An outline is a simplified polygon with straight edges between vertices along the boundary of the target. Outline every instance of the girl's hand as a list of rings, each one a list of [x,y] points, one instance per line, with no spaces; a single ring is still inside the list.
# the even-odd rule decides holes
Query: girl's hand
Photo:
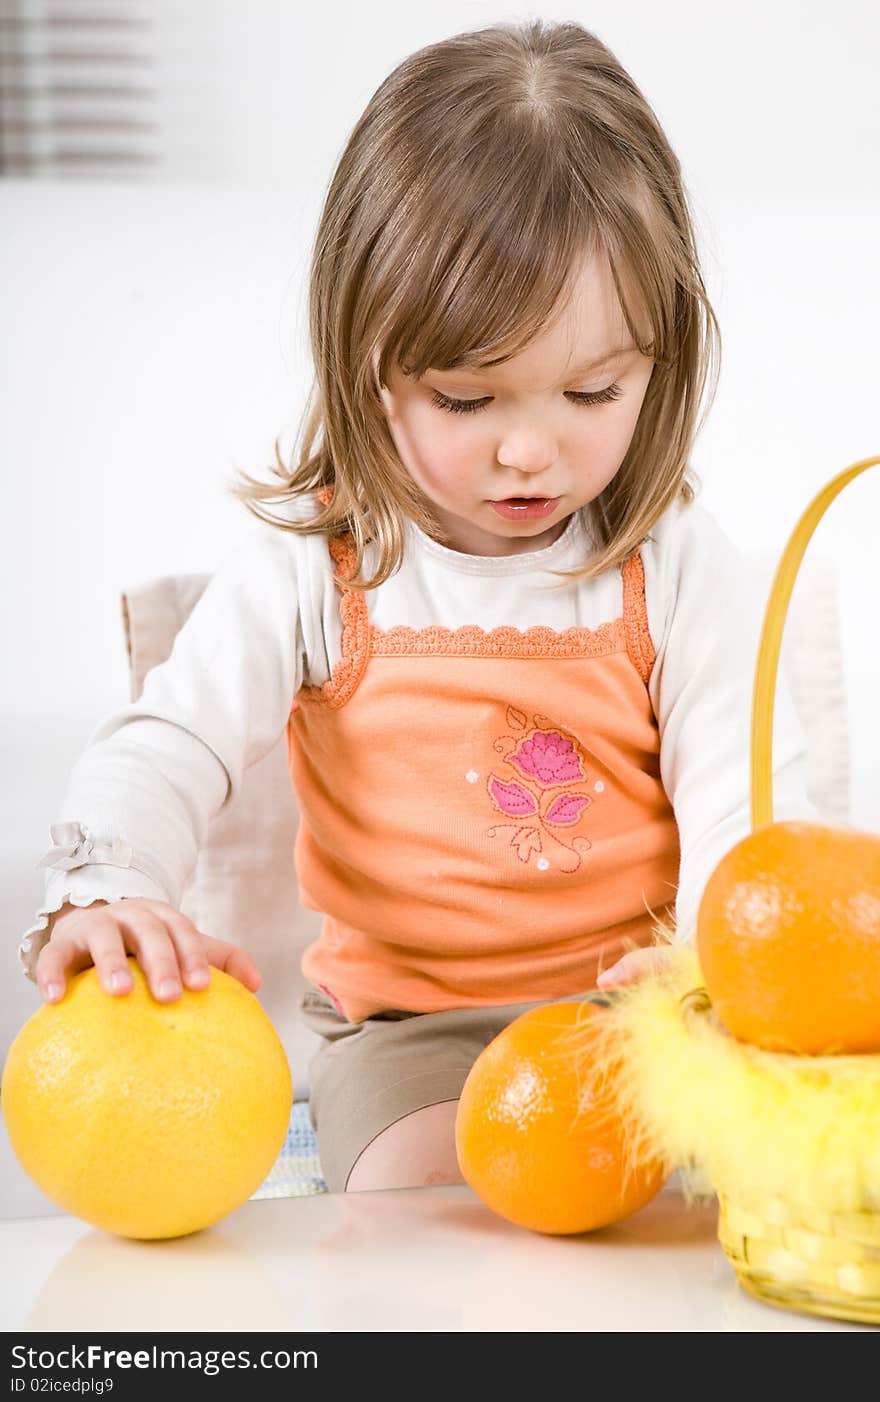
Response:
[[[75,974],[94,964],[104,991],[112,995],[125,995],[134,987],[126,956],[133,954],[144,971],[153,997],[162,1002],[172,1002],[181,996],[183,980],[192,991],[208,988],[211,965],[226,971],[254,993],[261,984],[261,975],[248,954],[234,945],[201,933],[186,916],[167,903],[143,898],[126,898],[111,902],[97,901],[86,907],[65,906],[50,919],[50,937],[37,959],[35,974],[41,994],[47,1002],[57,1002],[64,996],[67,974]]]
[[[669,963],[672,956],[670,948],[661,946],[630,951],[597,977],[597,987],[603,990],[632,983],[652,973],[659,972]]]

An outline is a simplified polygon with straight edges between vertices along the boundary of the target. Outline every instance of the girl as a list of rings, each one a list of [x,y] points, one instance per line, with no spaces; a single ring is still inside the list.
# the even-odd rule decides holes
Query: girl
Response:
[[[453,1133],[458,1094],[477,1054],[510,1020],[540,1002],[592,996],[651,967],[660,925],[690,939],[702,887],[721,856],[749,830],[748,728],[754,659],[764,602],[720,525],[696,501],[688,464],[718,329],[700,274],[679,165],[643,96],[606,46],[575,23],[528,22],[459,35],[411,55],[381,84],[353,131],[330,184],[314,245],[309,323],[316,380],[295,464],[273,486],[245,476],[231,488],[261,522],[252,539],[228,555],[140,698],[100,723],[70,776],[39,921],[22,939],[21,961],[48,1001],[62,998],[67,975],[94,963],[108,995],[129,991],[128,954],[140,961],[157,1000],[207,986],[211,963],[256,990],[261,976],[246,953],[195,926],[176,909],[211,818],[238,793],[243,772],[287,733],[290,772],[302,814],[295,856],[303,903],[325,913],[321,935],[303,954],[303,1017],[323,1037],[310,1067],[310,1110],[325,1176],[333,1191],[458,1180]],[[782,685],[775,734],[777,817],[817,817],[805,794],[803,734]]]

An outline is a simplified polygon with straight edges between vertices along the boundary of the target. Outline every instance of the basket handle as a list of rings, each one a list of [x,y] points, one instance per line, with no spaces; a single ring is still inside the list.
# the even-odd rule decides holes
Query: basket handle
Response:
[[[787,611],[796,577],[807,547],[818,524],[828,507],[848,483],[872,465],[880,464],[880,457],[872,457],[854,464],[833,478],[813,499],[800,518],[786,546],[775,574],[766,609],[759,647],[753,688],[751,742],[751,819],[753,831],[773,822],[772,773],[772,744],[775,695],[779,655]]]

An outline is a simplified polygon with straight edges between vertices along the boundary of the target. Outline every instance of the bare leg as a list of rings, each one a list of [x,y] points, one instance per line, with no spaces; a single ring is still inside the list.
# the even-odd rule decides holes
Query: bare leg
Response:
[[[454,1141],[454,1126],[458,1103],[456,1099],[434,1103],[407,1114],[376,1136],[359,1155],[348,1177],[345,1191],[399,1188],[462,1182]]]

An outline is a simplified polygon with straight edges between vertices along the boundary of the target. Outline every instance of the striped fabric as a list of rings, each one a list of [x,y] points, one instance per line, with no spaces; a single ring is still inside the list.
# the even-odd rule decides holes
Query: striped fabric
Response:
[[[327,1192],[328,1188],[321,1173],[316,1136],[309,1119],[307,1101],[294,1101],[287,1135],[280,1154],[264,1182],[249,1200],[315,1195]]]

